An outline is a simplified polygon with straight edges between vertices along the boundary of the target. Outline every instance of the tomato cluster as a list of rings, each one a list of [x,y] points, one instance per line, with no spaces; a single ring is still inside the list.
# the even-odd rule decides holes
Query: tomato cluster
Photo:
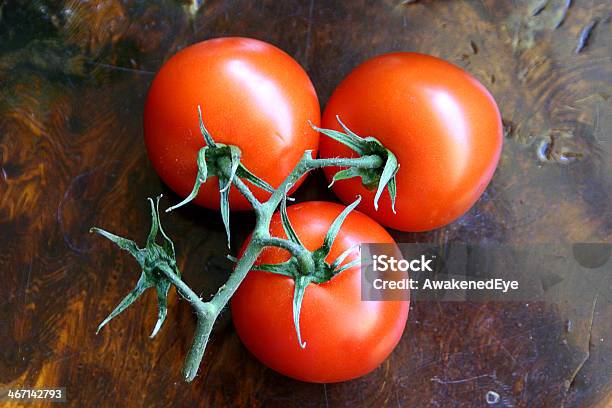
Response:
[[[290,56],[270,44],[248,38],[222,38],[200,42],[181,51],[167,61],[152,82],[144,111],[144,133],[148,154],[158,175],[180,196],[188,195],[198,173],[197,154],[204,145],[195,108],[201,104],[204,124],[218,142],[239,147],[242,153],[241,164],[275,188],[287,177],[306,150],[318,151],[321,158],[356,157],[355,152],[339,142],[320,137],[311,125],[342,131],[337,116],[358,136],[373,136],[395,155],[400,166],[396,176],[397,201],[393,212],[389,195],[383,194],[378,210],[373,207],[375,190],[358,177],[334,182],[333,190],[341,201],[348,204],[361,194],[360,212],[352,212],[344,222],[329,255],[331,259],[357,243],[394,241],[380,224],[403,231],[425,231],[448,224],[465,213],[481,195],[494,173],[502,148],[502,124],[496,103],[484,86],[460,68],[435,57],[407,52],[380,55],[361,64],[341,82],[331,97],[321,119],[318,98],[308,75]],[[289,277],[261,271],[251,271],[233,296],[231,308],[236,329],[245,346],[266,365],[286,375],[305,381],[324,382],[342,381],[364,375],[378,366],[391,352],[401,337],[408,315],[408,302],[361,302],[360,293],[359,266],[349,268],[327,282],[308,286],[303,297],[301,323],[306,348],[299,347],[290,310],[295,282]],[[309,202],[290,206],[287,214],[305,248],[312,250],[320,246],[335,217],[342,212],[343,206],[325,202]],[[219,208],[219,189],[216,182],[205,182],[194,202],[209,208]],[[264,250],[257,263],[276,264],[288,260],[289,252],[276,248]],[[229,198],[231,209],[249,210],[249,202],[235,189]],[[270,230],[272,236],[284,236],[279,214],[274,215]],[[269,193],[254,186],[254,195],[262,201]],[[340,168],[326,168],[325,175],[331,181]]]

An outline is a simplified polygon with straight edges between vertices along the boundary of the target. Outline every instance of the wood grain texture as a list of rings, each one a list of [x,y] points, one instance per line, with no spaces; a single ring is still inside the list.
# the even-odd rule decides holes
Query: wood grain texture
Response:
[[[87,230],[93,224],[142,242],[149,227],[147,197],[163,192],[172,203],[178,200],[159,180],[146,157],[142,135],[142,106],[153,74],[169,56],[187,45],[211,37],[230,35],[250,36],[274,43],[295,57],[310,74],[323,105],[341,79],[364,58],[399,49],[429,53],[463,66],[487,86],[499,103],[507,130],[501,164],[484,196],[469,213],[451,225],[429,233],[393,234],[403,242],[611,242],[612,163],[610,159],[611,105],[610,3],[602,0],[576,1],[567,9],[567,0],[529,1],[277,1],[207,1],[192,19],[180,1],[67,0],[0,3],[0,372],[0,384],[14,386],[67,387],[69,406],[267,406],[342,406],[461,407],[484,406],[487,391],[496,391],[503,407],[603,407],[612,405],[612,304],[604,295],[576,304],[417,303],[412,306],[408,327],[398,348],[380,368],[362,379],[340,384],[323,385],[298,383],[261,366],[239,342],[227,313],[218,321],[199,376],[192,385],[180,382],[180,368],[191,339],[195,321],[188,305],[172,292],[168,320],[155,340],[147,338],[155,322],[155,298],[150,293],[96,336],[95,327],[133,285],[139,274],[134,260]],[[223,229],[218,214],[191,206],[164,218],[167,232],[176,239],[180,266],[188,283],[208,297],[228,276]],[[299,190],[298,199],[332,198],[321,175],[315,175]],[[248,233],[253,220],[249,214],[235,214],[234,248]]]

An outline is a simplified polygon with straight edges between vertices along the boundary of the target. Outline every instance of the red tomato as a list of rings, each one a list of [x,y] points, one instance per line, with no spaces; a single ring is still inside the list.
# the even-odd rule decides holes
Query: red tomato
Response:
[[[319,123],[320,119],[320,108],[315,90],[307,74],[294,59],[281,50],[265,42],[247,38],[219,38],[198,43],[182,50],[167,61],[155,77],[147,97],[144,115],[144,133],[148,154],[156,171],[167,185],[182,197],[186,197],[192,190],[197,175],[196,154],[205,144],[199,129],[197,106],[201,105],[204,124],[216,142],[238,146],[242,152],[242,163],[251,171],[274,187],[278,186],[291,171],[306,149],[316,150],[318,146],[318,135],[307,122]],[[218,182],[215,177],[203,185],[195,202],[209,208],[219,208]],[[251,209],[247,202],[234,187],[230,193],[230,208],[237,210]],[[254,194],[264,200],[269,194],[253,186]]]
[[[265,365],[285,375],[299,380],[313,382],[334,382],[348,380],[367,374],[381,364],[398,343],[406,323],[409,307],[409,301],[361,301],[360,268],[357,266],[346,270],[324,284],[311,283],[306,289],[301,310],[300,324],[302,339],[307,344],[303,350],[299,345],[292,316],[292,304],[294,288],[294,280],[281,275],[251,270],[231,300],[232,317],[238,334],[245,346]],[[314,250],[321,246],[325,235],[333,221],[344,209],[342,205],[326,202],[307,202],[288,207],[288,215],[299,238],[309,250]],[[362,213],[353,212],[345,219],[326,262],[331,263],[345,250],[359,243],[394,243],[392,237],[377,223]],[[257,263],[279,263],[290,259],[286,251],[275,248],[266,248],[259,258]],[[285,237],[278,212],[273,218],[270,231],[273,236]],[[347,263],[359,258],[357,250],[343,262]]]
[[[382,195],[378,211],[373,208],[374,191],[367,190],[358,178],[335,182],[333,190],[344,203],[352,202],[357,194],[364,196],[359,209],[386,226],[405,231],[425,231],[448,224],[466,212],[480,196],[490,181],[498,162],[502,146],[502,125],[499,111],[493,98],[483,85],[460,68],[432,56],[403,52],[374,57],[359,66],[336,88],[323,114],[322,127],[342,131],[336,120],[336,114],[352,130],[362,137],[374,136],[395,154],[401,167],[397,175],[397,214],[393,214],[388,193]],[[320,157],[355,156],[350,149],[324,136],[320,145]],[[329,180],[338,168],[326,168],[325,173]]]

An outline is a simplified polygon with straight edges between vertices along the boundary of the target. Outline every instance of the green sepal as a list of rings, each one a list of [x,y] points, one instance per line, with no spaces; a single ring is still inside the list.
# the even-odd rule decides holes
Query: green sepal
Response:
[[[295,278],[297,270],[297,262],[295,258],[291,258],[291,259],[282,263],[274,264],[262,264],[254,265],[250,270],[259,271],[263,271],[281,275],[293,278]]]
[[[395,214],[395,204],[397,192],[396,175],[399,169],[399,164],[395,155],[374,137],[366,137],[362,138],[351,130],[341,121],[339,116],[335,117],[345,133],[329,129],[323,129],[311,124],[314,129],[335,140],[343,144],[361,156],[372,155],[377,155],[383,159],[384,165],[382,169],[378,168],[368,169],[356,167],[351,167],[338,171],[333,177],[330,187],[337,181],[357,177],[361,177],[362,184],[368,189],[372,190],[376,189],[376,193],[374,199],[374,207],[378,211],[378,203],[384,189],[387,188],[391,201],[392,210]]]
[[[256,264],[251,267],[251,271],[262,271],[277,274],[288,277],[295,278],[298,268],[296,259],[292,257],[287,261],[281,263],[273,264]],[[227,259],[236,264],[239,260],[238,258],[227,254]]]
[[[270,193],[274,192],[274,188],[269,184],[262,179],[258,177],[248,170],[244,165],[240,164],[237,170],[236,175],[240,178],[242,178],[248,181],[252,184]]]
[[[199,150],[198,154],[197,161],[198,170],[195,183],[193,188],[189,195],[176,205],[170,207],[165,210],[167,212],[173,211],[173,210],[183,206],[196,198],[200,189],[201,185],[205,183],[208,177],[208,173],[207,154],[209,147],[205,146]]]
[[[227,190],[229,189],[236,174],[237,170],[240,165],[241,152],[239,148],[235,146],[229,145],[228,144],[227,149],[229,152],[230,164],[231,162],[230,171],[230,175],[226,184],[220,191]]]
[[[281,223],[286,235],[289,240],[303,247],[303,245],[292,226],[287,213],[287,193],[290,187],[289,185],[288,185],[284,194],[283,195],[280,206]]]
[[[301,308],[306,287],[312,282],[318,279],[314,276],[306,275],[300,275],[299,270],[298,263],[295,257],[291,257],[288,261],[276,264],[261,264],[255,265],[250,269],[253,271],[262,271],[276,274],[294,279],[293,312],[293,316],[294,324],[298,341],[301,348],[306,348],[306,342],[302,342],[300,326],[300,318]]]
[[[360,264],[360,259],[356,259],[342,266],[332,270],[332,275],[334,276],[339,274],[344,271]]]
[[[180,277],[180,272],[176,263],[174,245],[162,228],[159,216],[159,203],[161,196],[158,196],[155,202],[149,198],[152,222],[150,231],[144,248],[139,248],[135,242],[118,236],[104,230],[94,227],[89,231],[100,234],[131,254],[137,261],[141,268],[141,275],[135,287],[98,326],[97,333],[114,318],[120,314],[138,299],[142,293],[151,287],[155,287],[157,295],[158,318],[150,337],[154,337],[161,327],[167,315],[167,298],[171,284],[170,280],[161,272],[162,270],[173,273]],[[157,243],[158,233],[161,233],[162,239],[161,245]]]
[[[359,247],[359,243],[348,248],[334,260],[332,264],[330,265],[331,269],[335,271],[346,258],[349,254]]]
[[[331,250],[332,246],[343,223],[351,211],[353,211],[361,201],[361,196],[358,196],[356,200],[351,204],[344,209],[336,218],[333,222],[328,231],[324,239],[324,241],[321,247],[314,251],[313,255],[316,263],[320,262],[324,262]]]
[[[227,188],[223,188],[223,186],[226,182],[226,178],[221,175],[218,176],[220,191],[220,210],[227,238],[227,244],[230,249],[230,212],[229,195],[231,183],[227,184]]]
[[[202,118],[202,114],[200,105],[199,104],[197,108],[198,112],[199,125],[201,133],[205,140],[206,145],[207,145],[211,147],[216,147],[216,144],[210,133],[209,133],[204,124],[204,122]]]
[[[363,139],[358,135],[348,128],[341,120],[339,115],[336,115],[336,119],[345,132],[345,134],[349,136],[356,143],[361,143],[364,149],[367,149],[367,144],[363,144]]]
[[[300,320],[301,309],[306,288],[313,280],[313,277],[308,275],[302,275],[295,278],[294,283],[293,310],[293,316],[294,324],[299,345],[303,350],[306,346],[306,341],[303,342],[301,337]]]
[[[395,213],[396,185],[396,175],[399,169],[399,165],[394,154],[387,150],[387,159],[381,175],[376,194],[375,193],[374,204],[375,210],[378,210],[378,202],[383,191],[387,186],[391,201],[393,214]]]
[[[355,177],[361,177],[362,183],[366,188],[371,189],[376,188],[378,184],[379,178],[376,174],[376,172],[371,169],[367,169],[355,167],[351,167],[339,171],[333,176],[332,181],[328,186],[330,189],[336,181],[348,179]]]
[[[368,146],[366,141],[358,136],[353,132],[348,129],[340,120],[339,116],[336,117],[339,123],[346,133],[343,133],[335,130],[329,129],[320,128],[309,122],[312,128],[317,131],[345,145],[362,156],[367,154]]]
[[[134,289],[124,297],[121,301],[115,308],[98,326],[96,332],[97,335],[103,327],[114,318],[121,313],[135,301],[144,291],[152,286],[146,277],[143,269],[143,272],[140,277]]]
[[[389,194],[391,201],[392,210],[395,215],[396,213],[395,205],[397,193],[397,188],[396,175],[399,170],[399,163],[395,172],[395,173],[391,178],[387,184],[387,186]]]
[[[141,267],[144,267],[144,259],[143,255],[135,242],[131,240],[121,237],[104,230],[100,229],[96,227],[92,227],[89,232],[95,232],[99,234],[108,239],[114,243],[120,248],[128,252],[135,257]]]
[[[151,339],[157,334],[166,318],[167,314],[167,299],[169,291],[171,286],[171,282],[166,278],[162,278],[155,285],[156,289],[158,312],[158,318],[156,322],[155,326],[150,336]],[[162,263],[158,265],[159,270],[160,269],[171,273],[175,271],[167,265]],[[160,273],[160,278],[162,277]]]

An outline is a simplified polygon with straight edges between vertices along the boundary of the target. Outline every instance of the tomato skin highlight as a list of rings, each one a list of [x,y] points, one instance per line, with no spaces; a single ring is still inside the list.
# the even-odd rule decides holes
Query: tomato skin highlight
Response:
[[[233,297],[231,303],[232,318],[237,332],[245,346],[265,365],[287,376],[303,381],[323,383],[345,381],[365,375],[380,365],[392,351],[400,340],[406,324],[409,308],[409,301],[361,301],[360,267],[356,266],[341,273],[329,281],[322,284],[310,284],[306,289],[301,311],[300,324],[302,339],[307,344],[303,350],[299,345],[292,316],[294,283],[292,278],[261,271],[250,271]],[[342,205],[326,202],[307,202],[288,207],[289,218],[301,241],[310,250],[314,250],[320,246],[330,225],[343,209]],[[365,215],[354,211],[346,219],[335,241],[327,262],[331,262],[348,248],[359,243],[394,243],[392,237],[377,223]],[[256,263],[279,263],[289,259],[289,253],[277,248],[266,248]],[[278,213],[273,216],[270,235],[285,237]],[[356,250],[343,263],[347,263],[359,257]]]
[[[297,62],[286,53],[270,44],[250,38],[228,37],[204,41],[190,46],[177,53],[165,63],[156,76],[148,92],[144,114],[144,134],[148,155],[156,171],[165,183],[182,197],[186,197],[193,188],[197,172],[196,156],[198,152],[205,144],[199,128],[197,106],[201,105],[204,124],[217,143],[237,145],[242,150],[242,163],[251,171],[274,187],[278,186],[297,164],[305,150],[317,150],[319,135],[308,125],[308,119],[317,125],[320,121],[320,108],[316,92],[307,74]],[[219,209],[219,185],[214,176],[203,185],[195,201],[199,205],[214,209]],[[235,210],[251,210],[250,204],[235,188],[230,191],[230,209]],[[262,201],[270,195],[266,192],[252,185],[253,193]]]
[[[493,98],[483,85],[463,70],[443,60],[423,54],[402,52],[377,56],[363,63],[350,73],[336,89],[328,102],[322,118],[322,127],[339,130],[336,115],[352,130],[362,137],[373,136],[396,155],[401,166],[397,175],[397,214],[393,214],[389,197],[386,191],[380,199],[378,212],[373,207],[374,191],[367,190],[358,178],[339,181],[334,184],[333,191],[345,203],[351,203],[357,193],[364,198],[358,208],[382,224],[403,231],[425,231],[446,225],[466,213],[482,194],[492,177],[501,153],[503,132],[500,113]],[[320,145],[320,157],[355,156],[352,150],[324,136]],[[325,168],[325,174],[330,181],[339,168]]]

